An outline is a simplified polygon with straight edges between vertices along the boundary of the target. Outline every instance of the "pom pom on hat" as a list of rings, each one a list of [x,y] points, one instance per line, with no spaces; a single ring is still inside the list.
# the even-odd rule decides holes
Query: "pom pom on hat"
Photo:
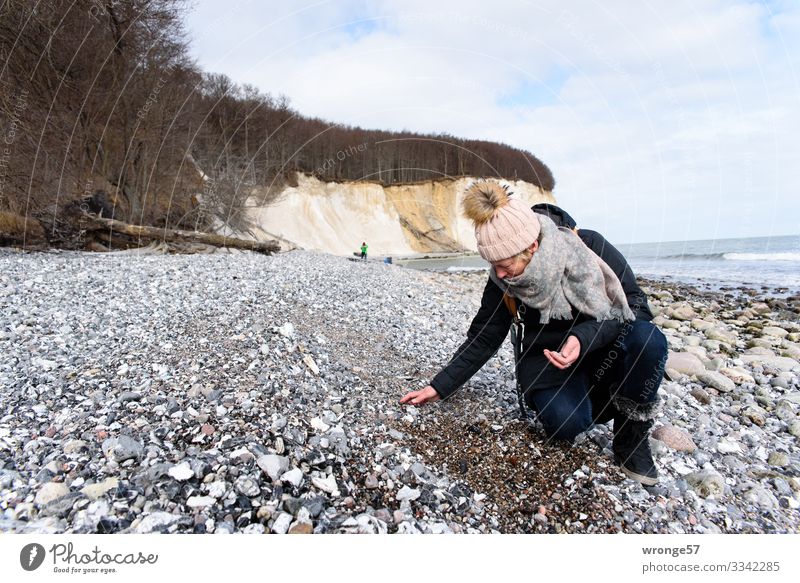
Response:
[[[509,200],[509,196],[508,187],[493,181],[488,181],[484,180],[475,182],[466,190],[462,205],[465,214],[476,226],[487,222],[494,218],[498,210],[508,204]]]

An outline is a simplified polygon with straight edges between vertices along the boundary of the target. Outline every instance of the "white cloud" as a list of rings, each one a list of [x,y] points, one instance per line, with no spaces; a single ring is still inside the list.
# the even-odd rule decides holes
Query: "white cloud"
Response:
[[[365,127],[433,132],[500,141],[531,150],[551,167],[557,179],[556,196],[585,226],[596,226],[615,242],[799,233],[800,111],[797,105],[800,94],[800,7],[794,2],[751,3],[714,0],[644,3],[622,1],[561,3],[555,0],[508,1],[467,4],[455,1],[385,0],[378,2],[326,2],[299,8],[239,0],[220,15],[216,3],[200,2],[189,23],[200,65],[273,93],[285,93],[301,113]]]

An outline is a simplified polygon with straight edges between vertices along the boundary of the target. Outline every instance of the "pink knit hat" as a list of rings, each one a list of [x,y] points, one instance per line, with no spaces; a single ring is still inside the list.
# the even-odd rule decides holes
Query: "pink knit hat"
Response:
[[[494,181],[482,180],[473,183],[467,190],[462,204],[466,216],[474,222],[479,254],[488,262],[500,261],[515,256],[532,245],[538,238],[540,231],[540,224],[537,216],[526,203],[512,196],[507,187]]]

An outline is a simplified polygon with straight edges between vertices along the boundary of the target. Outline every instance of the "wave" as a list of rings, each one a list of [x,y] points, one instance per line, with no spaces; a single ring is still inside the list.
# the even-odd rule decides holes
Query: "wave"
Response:
[[[724,254],[724,258],[728,260],[749,261],[800,261],[800,253],[796,252],[779,252],[777,253],[728,253]]]
[[[455,266],[451,266],[446,269],[447,272],[465,272],[484,271],[488,270],[488,267],[479,267]]]
[[[800,252],[794,252],[756,253],[743,253],[727,252],[725,253],[691,254],[692,253],[669,255],[657,257],[655,259],[688,260],[694,261],[701,260],[720,260],[743,261],[777,261],[800,262]]]

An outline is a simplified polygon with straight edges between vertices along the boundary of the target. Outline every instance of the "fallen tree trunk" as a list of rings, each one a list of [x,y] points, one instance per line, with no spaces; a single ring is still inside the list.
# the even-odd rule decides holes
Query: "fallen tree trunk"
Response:
[[[280,251],[280,244],[276,241],[252,241],[208,233],[134,225],[113,219],[102,218],[83,213],[81,220],[81,228],[91,231],[105,231],[118,233],[142,239],[170,242],[188,242],[201,243],[221,247],[228,247],[255,251],[267,254],[271,254]]]

